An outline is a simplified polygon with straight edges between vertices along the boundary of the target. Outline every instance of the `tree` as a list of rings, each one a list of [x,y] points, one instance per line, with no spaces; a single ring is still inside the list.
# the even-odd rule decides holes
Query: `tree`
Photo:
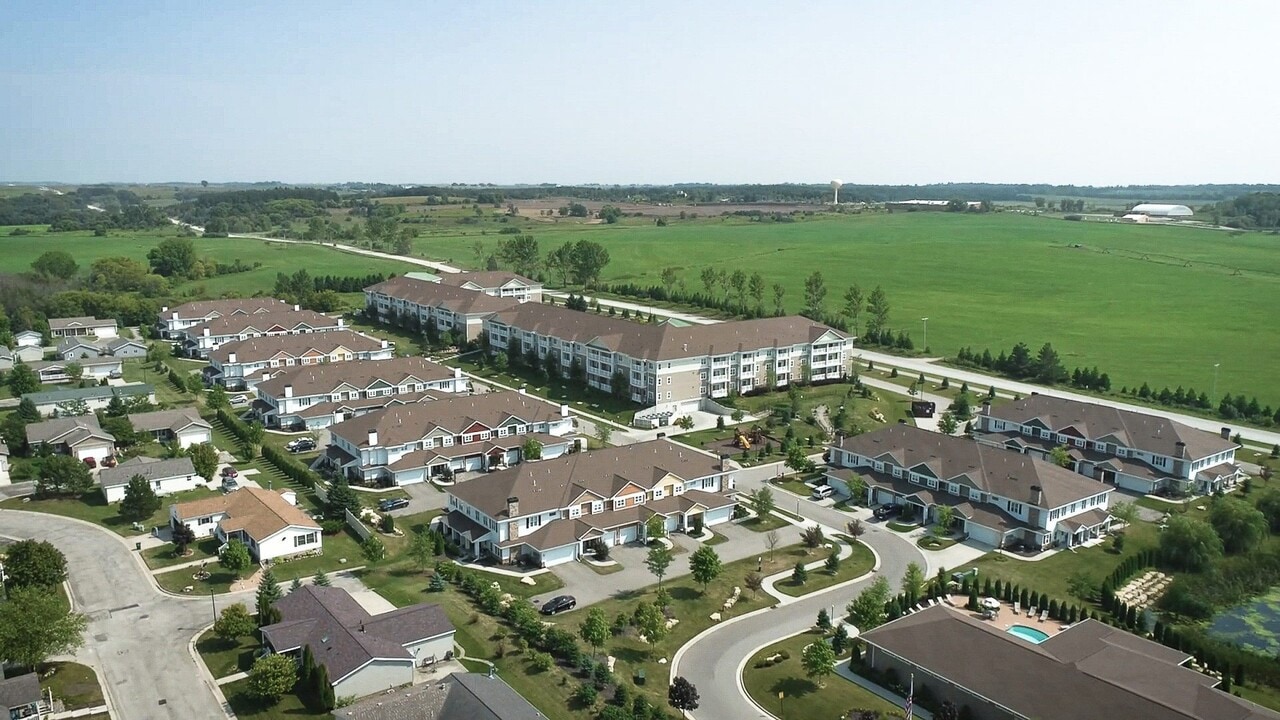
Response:
[[[248,691],[250,695],[269,705],[273,705],[285,694],[291,691],[297,681],[297,669],[294,661],[290,656],[279,654],[267,654],[257,659],[249,673],[248,682]]]
[[[791,579],[793,584],[798,585],[804,585],[808,579],[808,571],[803,562],[797,562],[794,566]]]
[[[40,587],[51,587],[61,584],[67,578],[67,566],[64,554],[49,542],[29,539],[16,542],[9,546],[4,568],[9,588]]]
[[[433,531],[424,527],[413,533],[408,549],[408,554],[419,571],[424,571],[431,565],[436,554],[435,549],[436,545]]]
[[[64,371],[74,384],[78,384],[83,377],[84,369],[82,364],[72,360],[64,365]],[[87,410],[86,412],[77,414],[87,414]]]
[[[214,478],[217,471],[219,456],[218,450],[211,443],[197,443],[187,447],[187,453],[197,474],[211,482]]]
[[[661,281],[668,295],[670,295],[678,281],[678,269],[674,267],[665,267],[661,272]]]
[[[1209,522],[1222,541],[1224,551],[1233,554],[1247,551],[1256,547],[1268,533],[1269,524],[1264,514],[1247,501],[1232,497],[1223,497],[1215,500],[1209,510]]]
[[[777,282],[772,285],[772,291],[774,307],[774,315],[781,316],[785,314],[784,295],[785,297],[785,287]]]
[[[804,448],[798,444],[792,444],[787,450],[785,463],[786,467],[798,473],[812,473],[816,468],[816,464],[808,458]]]
[[[804,527],[801,531],[801,539],[806,548],[810,550],[816,549],[824,544],[825,538],[821,525],[816,524]]]
[[[289,591],[290,594],[302,588],[302,583],[299,577],[295,576],[292,580],[290,584]]]
[[[1131,525],[1137,518],[1137,505],[1132,502],[1120,501],[1111,505],[1108,509],[1109,514],[1126,525]]]
[[[968,420],[972,415],[972,402],[967,392],[962,390],[953,401],[947,411],[950,414],[959,421],[964,420]]]
[[[219,384],[214,384],[206,396],[206,403],[210,409],[225,409],[230,407],[230,403],[225,388]]]
[[[862,536],[866,530],[864,523],[859,519],[851,519],[846,524],[846,532],[852,537],[856,539]]]
[[[758,272],[754,272],[750,277],[748,281],[748,293],[754,302],[757,312],[763,315],[763,300],[765,292],[765,281],[763,275]]]
[[[152,488],[150,483],[143,475],[135,474],[128,482],[120,507],[120,515],[129,521],[141,521],[149,518],[160,509],[162,503]]]
[[[842,622],[835,627],[835,631],[831,638],[831,643],[832,649],[837,657],[842,656],[849,644],[849,638],[847,629],[845,624]]]
[[[239,540],[233,539],[227,545],[220,555],[219,562],[223,567],[238,577],[242,573],[252,565],[252,558],[246,545]]]
[[[867,310],[869,317],[867,322],[866,335],[876,336],[886,329],[888,322],[890,307],[886,295],[881,286],[877,285],[869,295],[867,303]]]
[[[332,584],[326,573],[318,569],[312,579],[312,584],[321,587],[328,587]]]
[[[661,588],[663,579],[673,560],[672,551],[660,545],[649,550],[646,560],[646,565],[651,573],[658,579],[659,588]]]
[[[5,379],[13,395],[19,396],[39,391],[41,386],[38,376],[33,369],[24,362],[16,362]]]
[[[718,577],[723,569],[720,558],[712,547],[704,545],[690,555],[690,564],[691,574],[695,581],[701,584],[705,593],[707,585]]]
[[[573,244],[569,260],[575,283],[585,286],[591,285],[598,281],[601,272],[610,260],[608,251],[600,243],[583,239]]]
[[[32,269],[41,276],[48,279],[56,279],[67,280],[74,276],[78,270],[78,265],[71,254],[62,250],[52,250],[42,253],[31,265]]]
[[[1051,449],[1049,457],[1050,461],[1059,466],[1065,468],[1070,468],[1074,461],[1071,457],[1069,449],[1064,445],[1060,445]]]
[[[825,569],[832,575],[836,575],[840,569],[841,560],[838,549],[833,549],[831,553],[827,558],[824,564]]]
[[[606,423],[600,422],[595,424],[596,434],[597,439],[603,444],[608,445],[612,436],[612,428]]]
[[[760,573],[754,572],[748,572],[744,578],[744,586],[753,593],[757,593],[762,589],[764,578]]]
[[[147,256],[152,272],[165,277],[173,277],[186,278],[191,276],[197,262],[197,256],[195,246],[191,238],[165,238],[156,247],[149,251]]]
[[[189,545],[195,542],[194,530],[184,523],[178,522],[171,527],[171,538],[175,548],[175,555],[180,556],[185,555]]]
[[[953,507],[948,505],[937,505],[934,510],[935,518],[935,533],[940,536],[945,536],[949,533],[955,519],[955,512]]]
[[[275,607],[275,603],[282,597],[282,593],[278,585],[278,581],[270,565],[267,565],[262,572],[256,594],[255,603],[258,616],[258,623],[260,627],[272,624],[279,621],[279,612]]]
[[[87,626],[87,618],[77,613],[68,613],[61,595],[41,587],[30,586],[16,588],[11,591],[6,602],[0,603],[0,656],[15,665],[33,669],[53,656],[69,654],[83,645],[83,634]]]
[[[848,319],[850,332],[857,336],[859,319],[863,310],[865,300],[863,292],[859,285],[855,283],[846,290],[843,296],[844,303],[842,307],[842,314]]]
[[[769,553],[769,559],[772,561],[775,549],[779,545],[781,538],[780,534],[775,530],[769,530],[765,535],[765,543]]]
[[[537,241],[532,235],[517,234],[499,242],[497,250],[497,257],[520,275],[531,277],[535,275],[540,264],[540,255]]]
[[[944,434],[950,435],[954,435],[958,429],[958,421],[952,412],[948,411],[942,414],[939,421],[939,431]]]
[[[944,700],[938,710],[933,714],[934,720],[960,720],[960,711],[951,700]]]
[[[887,578],[877,577],[875,581],[846,606],[849,622],[863,632],[874,628],[884,623],[887,617],[885,607],[891,596],[891,591]]]
[[[752,507],[759,517],[764,518],[772,513],[776,506],[774,495],[771,489],[767,487],[763,487],[752,491],[747,496]]]
[[[644,635],[648,643],[652,646],[665,637],[667,631],[666,618],[661,609],[656,603],[640,602],[633,614],[632,621],[640,633]]]
[[[345,520],[345,510],[358,516],[361,508],[360,499],[356,492],[349,485],[343,477],[329,487],[325,511],[326,518],[333,520]]]
[[[682,711],[695,710],[699,707],[699,697],[696,687],[682,676],[678,676],[673,679],[668,692],[668,702],[674,708]]]
[[[1069,375],[1062,363],[1058,354],[1049,343],[1045,343],[1038,353],[1034,366],[1035,379],[1039,382],[1050,385],[1066,381]]]
[[[372,565],[385,559],[386,555],[386,548],[384,543],[376,535],[372,535],[361,543],[361,551],[367,562]]]
[[[1180,515],[1174,515],[1160,534],[1159,545],[1160,554],[1164,562],[1175,568],[1196,572],[1205,568],[1212,562],[1223,554],[1223,542],[1210,524],[1200,520]]]
[[[804,288],[804,307],[802,314],[812,319],[820,321],[825,316],[825,299],[827,291],[823,277],[820,271],[815,270],[806,278]]]
[[[523,461],[534,460],[541,459],[542,455],[543,446],[541,442],[535,438],[530,437],[521,445],[521,457]],[[548,357],[554,357],[549,354]]]
[[[803,651],[801,659],[807,676],[816,679],[820,687],[825,687],[825,678],[834,672],[836,657],[832,647],[824,639],[819,639],[808,645]]]
[[[85,463],[71,456],[59,454],[41,458],[38,465],[39,477],[36,482],[36,494],[41,497],[55,495],[78,495],[91,489],[93,485],[92,474]]]
[[[1280,489],[1272,488],[1268,488],[1257,496],[1256,503],[1256,507],[1264,516],[1267,520],[1270,528],[1273,533],[1280,532]]]
[[[907,564],[902,582],[902,591],[906,596],[909,603],[914,605],[923,593],[926,580],[922,568],[915,561]]]
[[[598,608],[591,608],[579,628],[579,636],[587,643],[592,646],[594,653],[598,656],[600,647],[604,645],[611,633],[609,623],[603,611]]]
[[[240,637],[250,635],[256,627],[254,621],[243,604],[239,603],[233,603],[222,610],[214,624],[213,631],[218,638],[229,643],[236,642]]]

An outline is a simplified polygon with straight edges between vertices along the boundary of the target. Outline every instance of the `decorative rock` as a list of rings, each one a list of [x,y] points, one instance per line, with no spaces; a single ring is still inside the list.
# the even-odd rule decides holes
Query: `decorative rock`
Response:
[[[525,585],[532,586],[536,585],[536,580],[530,576],[522,576],[519,582]]]
[[[616,659],[614,656],[607,656],[606,660],[606,664],[609,672],[614,672],[615,665]]]
[[[491,583],[491,588],[497,590],[501,587],[499,583],[495,581],[494,581],[492,582]]]
[[[660,658],[658,661],[659,664],[663,664],[663,665],[667,664],[667,660],[664,656],[664,658]]]
[[[719,622],[721,619],[721,613],[717,612],[713,613],[709,616],[709,619],[715,622]]]

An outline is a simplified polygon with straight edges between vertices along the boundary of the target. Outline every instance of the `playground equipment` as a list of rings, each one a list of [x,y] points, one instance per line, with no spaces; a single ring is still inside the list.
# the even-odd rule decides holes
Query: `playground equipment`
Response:
[[[739,429],[735,429],[735,437],[734,442],[736,446],[744,450],[749,450],[751,447],[751,443],[747,436]]]
[[[881,411],[877,408],[873,408],[870,412],[871,417],[878,422],[883,423],[887,422],[884,416]]]

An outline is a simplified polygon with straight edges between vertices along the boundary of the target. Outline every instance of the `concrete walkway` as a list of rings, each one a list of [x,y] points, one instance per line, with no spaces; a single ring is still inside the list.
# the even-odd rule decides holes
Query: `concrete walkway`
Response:
[[[858,685],[888,702],[901,708],[905,708],[905,698],[897,695],[861,676],[853,672],[849,666],[849,661],[842,661],[836,665],[836,674],[848,681]],[[932,720],[932,713],[916,705],[913,709],[913,715],[924,720]]]
[[[56,713],[47,716],[46,720],[68,720],[74,718],[91,716],[97,714],[111,712],[107,705],[101,705],[94,707],[84,708]]]

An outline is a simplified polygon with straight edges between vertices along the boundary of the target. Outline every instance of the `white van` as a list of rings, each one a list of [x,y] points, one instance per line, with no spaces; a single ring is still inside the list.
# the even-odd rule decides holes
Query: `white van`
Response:
[[[810,497],[815,500],[820,500],[832,497],[835,493],[835,488],[829,485],[822,485],[814,488]]]

